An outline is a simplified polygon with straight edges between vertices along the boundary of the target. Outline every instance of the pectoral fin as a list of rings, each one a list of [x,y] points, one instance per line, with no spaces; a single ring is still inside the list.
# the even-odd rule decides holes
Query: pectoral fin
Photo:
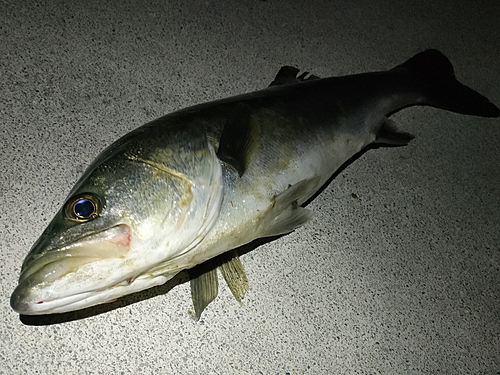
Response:
[[[189,272],[192,278],[190,282],[195,319],[199,320],[204,310],[218,295],[218,280],[215,265],[219,264],[219,268],[233,295],[240,304],[248,288],[248,279],[237,253],[233,250],[225,253],[218,257],[194,268]],[[313,212],[300,206],[318,189],[319,177],[315,177],[298,182],[273,198],[273,203],[271,207],[265,214],[260,226],[261,237],[275,236],[291,232],[298,227],[303,225],[313,217]]]
[[[262,237],[267,237],[280,235],[288,233],[303,225],[311,219],[315,214],[311,211],[300,206],[310,197],[310,195],[318,189],[319,177],[303,180],[290,187],[274,198],[274,202],[270,210],[266,212],[266,216],[261,225]]]
[[[250,162],[252,155],[256,150],[260,136],[260,127],[257,121],[252,118],[251,110],[250,106],[243,104],[238,104],[235,109],[224,126],[219,143],[217,155],[220,159],[232,166],[238,171],[240,177],[244,174]]]

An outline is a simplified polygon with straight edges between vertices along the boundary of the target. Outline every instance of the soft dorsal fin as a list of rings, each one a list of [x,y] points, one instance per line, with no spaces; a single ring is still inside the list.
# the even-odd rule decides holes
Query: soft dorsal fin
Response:
[[[241,177],[249,165],[251,155],[255,150],[260,139],[260,127],[257,121],[252,118],[251,109],[248,104],[241,103],[237,105],[229,119],[225,124],[220,138],[217,156],[222,160],[235,168]]]
[[[308,72],[304,72],[299,75],[300,69],[290,66],[283,66],[279,71],[276,76],[273,82],[269,86],[281,85],[295,83],[303,81],[310,80],[319,79],[319,77],[311,74]]]

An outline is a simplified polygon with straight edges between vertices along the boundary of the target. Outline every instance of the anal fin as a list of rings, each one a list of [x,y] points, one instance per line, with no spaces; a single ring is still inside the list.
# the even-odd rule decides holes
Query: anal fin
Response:
[[[402,132],[398,130],[394,122],[389,119],[385,119],[376,135],[375,144],[387,145],[396,146],[403,146],[408,144],[414,137],[412,134],[406,132]]]

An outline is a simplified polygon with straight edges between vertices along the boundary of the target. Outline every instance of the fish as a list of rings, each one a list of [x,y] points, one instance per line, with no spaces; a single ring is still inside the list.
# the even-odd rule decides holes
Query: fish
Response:
[[[320,78],[291,66],[282,67],[270,85],[262,90],[197,105],[165,115],[134,130],[115,141],[95,159],[74,186],[60,209],[30,250],[22,265],[18,283],[10,299],[12,309],[22,315],[54,314],[78,310],[115,300],[123,296],[163,284],[182,271],[193,271],[190,282],[195,318],[199,319],[203,311],[218,296],[218,268],[236,299],[240,302],[247,292],[249,281],[236,249],[257,239],[284,235],[309,222],[314,213],[304,206],[345,163],[373,146],[405,146],[414,136],[399,130],[389,117],[400,110],[412,106],[429,106],[461,114],[495,118],[500,116],[500,110],[484,96],[459,82],[449,59],[438,50],[424,50],[401,64],[389,70],[326,78]],[[201,267],[219,256],[223,258],[219,267]]]

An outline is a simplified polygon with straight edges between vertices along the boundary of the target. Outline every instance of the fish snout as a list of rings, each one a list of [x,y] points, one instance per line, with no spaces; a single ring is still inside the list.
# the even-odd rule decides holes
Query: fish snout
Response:
[[[131,228],[125,224],[119,224],[103,231],[86,236],[60,248],[48,251],[38,258],[27,261],[21,273],[18,285],[11,296],[10,303],[13,310],[21,314],[31,315],[49,313],[56,307],[58,308],[79,299],[84,298],[86,294],[103,287],[104,283],[114,282],[113,277],[108,280],[108,275],[101,274],[98,278],[85,277],[86,273],[80,271],[87,266],[93,268],[98,268],[98,263],[102,261],[121,261],[131,249]],[[40,249],[32,249],[36,252]],[[61,284],[67,287],[61,288]]]

